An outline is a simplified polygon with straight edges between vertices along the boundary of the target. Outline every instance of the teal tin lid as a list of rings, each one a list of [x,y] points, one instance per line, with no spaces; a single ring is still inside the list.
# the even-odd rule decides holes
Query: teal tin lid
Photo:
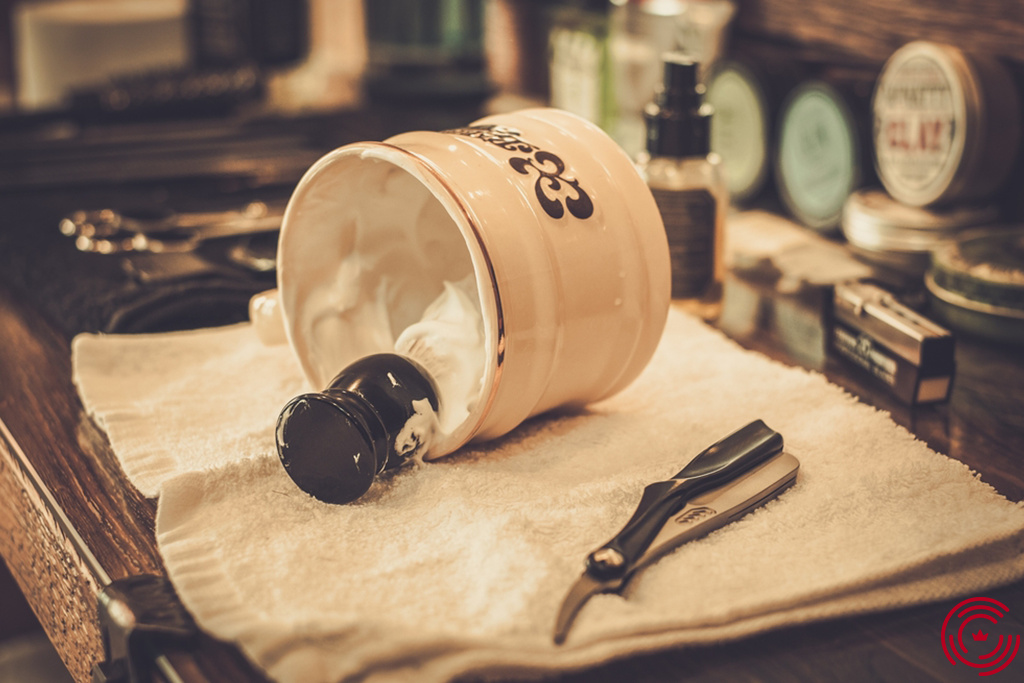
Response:
[[[843,206],[849,194],[859,186],[862,176],[861,138],[847,101],[835,88],[822,81],[808,81],[795,88],[782,107],[775,164],[776,180],[781,200],[797,219],[809,227],[823,231],[831,231],[840,225]]]
[[[732,200],[737,203],[748,201],[761,191],[769,175],[770,155],[769,139],[771,130],[769,104],[762,85],[752,70],[740,62],[730,61],[721,64],[709,81],[705,98],[714,108],[715,114],[711,121],[711,150],[721,156],[725,169],[728,189]]]

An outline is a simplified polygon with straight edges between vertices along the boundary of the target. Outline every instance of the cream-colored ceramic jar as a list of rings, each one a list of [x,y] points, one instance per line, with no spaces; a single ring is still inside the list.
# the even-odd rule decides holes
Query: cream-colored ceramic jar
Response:
[[[278,257],[278,286],[287,337],[310,382],[319,390],[350,362],[371,353],[392,351],[394,340],[423,313],[447,282],[474,280],[482,318],[484,357],[481,388],[465,419],[429,448],[428,460],[448,453],[469,441],[489,439],[505,434],[527,418],[559,406],[586,404],[617,393],[637,377],[650,359],[662,334],[670,299],[669,255],[663,224],[650,192],[625,153],[600,129],[579,117],[555,109],[537,109],[484,118],[464,128],[441,132],[409,132],[381,142],[353,143],[322,157],[304,176],[289,202],[282,229]]]

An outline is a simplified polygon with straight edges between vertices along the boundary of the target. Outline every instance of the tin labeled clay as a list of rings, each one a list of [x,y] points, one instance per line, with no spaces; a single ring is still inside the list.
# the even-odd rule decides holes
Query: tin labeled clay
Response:
[[[1020,137],[1020,112],[1019,95],[1007,70],[992,56],[966,53],[955,47],[917,40],[905,46],[891,56],[878,79],[873,100],[876,164],[879,177],[890,194],[903,203],[920,206],[983,200],[991,197],[1006,179],[1015,159]]]

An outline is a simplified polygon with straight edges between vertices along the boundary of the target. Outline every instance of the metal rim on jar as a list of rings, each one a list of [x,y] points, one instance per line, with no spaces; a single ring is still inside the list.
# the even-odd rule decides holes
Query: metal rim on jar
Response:
[[[851,244],[867,250],[879,251],[927,252],[943,242],[956,236],[963,230],[991,223],[998,218],[998,209],[994,206],[961,207],[948,211],[937,211],[916,207],[902,205],[887,197],[881,190],[863,190],[851,194],[844,206],[842,222],[843,233]]]
[[[1024,266],[1014,257],[1024,245],[1024,237],[1018,227],[972,231],[959,239],[943,245],[932,253],[932,274],[936,284],[946,290],[979,303],[1016,310],[1024,316]]]
[[[1024,343],[1024,312],[977,302],[940,287],[935,281],[931,271],[925,275],[924,283],[930,297],[932,307],[938,316],[952,328],[999,342],[1018,344]]]

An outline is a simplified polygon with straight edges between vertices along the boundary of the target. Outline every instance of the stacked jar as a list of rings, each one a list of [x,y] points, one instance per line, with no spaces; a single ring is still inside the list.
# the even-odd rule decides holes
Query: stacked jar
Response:
[[[854,193],[844,208],[843,230],[852,248],[862,257],[924,279],[934,314],[953,329],[994,340],[1024,342],[1024,234],[1021,227],[1001,226],[995,198],[1014,169],[1021,136],[1021,107],[1015,83],[1006,67],[991,55],[969,53],[952,46],[920,41],[903,46],[889,58],[878,80],[873,99],[875,156],[878,176],[885,189]]]
[[[993,198],[1007,178],[1015,161],[1020,137],[1020,104],[1014,83],[1007,69],[993,56],[965,52],[953,46],[921,41],[906,44],[890,57],[878,78],[872,102],[874,119],[873,132],[876,169],[884,191],[872,189],[853,193],[844,207],[843,230],[852,248],[863,258],[917,276],[925,274],[932,250],[968,229],[995,223],[999,217]]]

